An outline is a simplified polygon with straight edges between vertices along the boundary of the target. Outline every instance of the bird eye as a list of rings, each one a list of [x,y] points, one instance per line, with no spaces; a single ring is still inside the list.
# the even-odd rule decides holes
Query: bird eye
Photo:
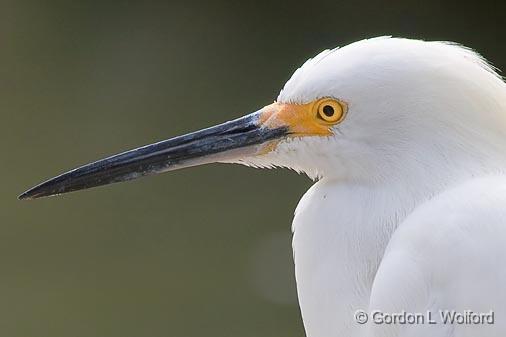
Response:
[[[342,105],[338,101],[331,99],[323,99],[318,103],[317,108],[318,116],[323,120],[330,123],[336,123],[342,120],[344,116],[344,110]]]

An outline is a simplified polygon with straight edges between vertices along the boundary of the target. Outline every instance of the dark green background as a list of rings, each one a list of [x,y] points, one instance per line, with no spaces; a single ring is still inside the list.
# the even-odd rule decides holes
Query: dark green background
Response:
[[[266,337],[304,336],[296,299],[290,243],[290,224],[295,206],[311,181],[286,170],[262,171],[238,166],[210,165],[60,197],[28,202],[16,201],[16,196],[28,187],[65,170],[113,153],[230,119],[272,102],[291,73],[307,58],[320,51],[367,37],[386,35],[458,41],[478,50],[500,68],[506,65],[506,35],[501,2],[379,1],[234,2],[8,1],[0,1],[0,149],[2,154],[0,208],[0,336],[13,337],[147,336]]]

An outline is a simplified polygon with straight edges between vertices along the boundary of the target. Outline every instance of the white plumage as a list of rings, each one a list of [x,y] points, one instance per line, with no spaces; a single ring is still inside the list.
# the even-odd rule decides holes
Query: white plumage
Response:
[[[330,137],[298,138],[279,144],[276,150],[264,157],[250,159],[256,166],[274,165],[289,167],[320,179],[305,195],[298,205],[293,223],[293,244],[298,294],[307,337],[400,336],[506,336],[506,175],[506,86],[493,69],[476,53],[454,44],[389,38],[378,38],[358,42],[340,49],[324,52],[304,64],[287,83],[277,99],[282,102],[304,103],[325,96],[337,97],[349,103],[349,114]],[[408,312],[413,313],[444,310],[495,312],[495,324],[396,324],[357,324],[353,314],[360,309],[370,312],[380,310],[387,313]]]

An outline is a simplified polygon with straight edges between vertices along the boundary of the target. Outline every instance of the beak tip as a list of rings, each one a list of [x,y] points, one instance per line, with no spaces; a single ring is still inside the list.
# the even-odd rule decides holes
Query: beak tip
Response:
[[[27,192],[29,191],[25,192],[21,194],[16,198],[19,200],[30,200],[35,199]]]
[[[24,192],[17,197],[18,200],[33,200],[42,197],[47,196],[39,191],[38,192],[36,187],[34,187]]]

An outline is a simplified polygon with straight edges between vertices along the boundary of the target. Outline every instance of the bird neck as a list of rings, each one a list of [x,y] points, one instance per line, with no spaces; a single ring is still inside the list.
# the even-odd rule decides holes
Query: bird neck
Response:
[[[363,184],[335,179],[323,179],[316,183],[304,196],[298,205],[293,223],[293,244],[298,294],[304,322],[308,337],[342,336],[358,336],[362,327],[354,321],[353,314],[358,309],[367,310],[373,281],[390,238],[401,223],[415,208],[447,185],[455,183],[466,175],[455,174],[452,181],[445,176],[434,177],[432,182],[423,188],[417,183],[409,183],[399,177],[380,184]]]
[[[323,179],[315,184],[304,196],[298,205],[293,224],[294,237],[293,242],[296,276],[300,305],[307,333],[309,337],[332,336],[354,336],[359,326],[353,322],[353,317],[349,315],[358,309],[367,309],[369,295],[373,279],[388,241],[399,222],[413,206],[413,202],[402,198],[391,190],[372,186],[353,184],[335,180]]]

